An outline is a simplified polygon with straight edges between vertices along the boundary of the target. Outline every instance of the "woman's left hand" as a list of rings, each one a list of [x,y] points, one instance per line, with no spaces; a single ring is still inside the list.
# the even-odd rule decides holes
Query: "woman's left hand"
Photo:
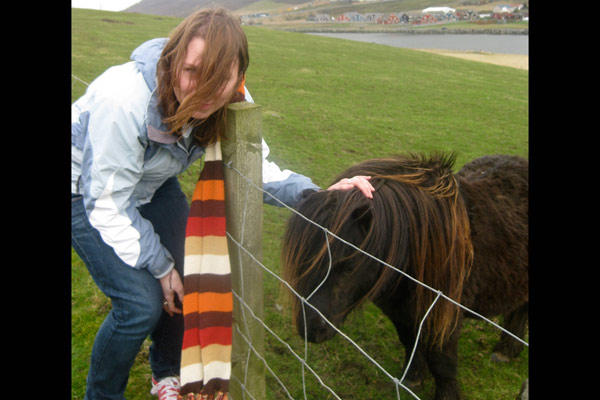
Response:
[[[369,176],[355,176],[351,178],[346,178],[342,179],[333,185],[326,190],[350,190],[355,187],[361,191],[367,198],[372,199],[373,197],[372,192],[376,190],[374,188],[369,181],[372,178]]]

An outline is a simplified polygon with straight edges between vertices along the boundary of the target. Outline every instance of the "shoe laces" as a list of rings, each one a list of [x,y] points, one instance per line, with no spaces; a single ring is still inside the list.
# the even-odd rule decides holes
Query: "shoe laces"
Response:
[[[179,397],[180,385],[178,377],[168,377],[161,379],[158,383],[152,376],[152,382],[153,386],[150,393],[153,395],[158,395],[158,400],[177,400]]]

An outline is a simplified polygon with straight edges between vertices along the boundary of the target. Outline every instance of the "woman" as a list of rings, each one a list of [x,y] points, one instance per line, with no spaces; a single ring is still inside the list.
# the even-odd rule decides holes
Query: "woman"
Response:
[[[152,394],[158,394],[160,400],[177,398],[183,326],[181,310],[176,301],[183,302],[183,264],[185,229],[189,206],[177,180],[177,175],[202,156],[207,145],[222,137],[225,125],[225,110],[230,101],[253,100],[243,83],[249,61],[247,40],[238,20],[222,9],[197,11],[180,23],[167,39],[152,39],[133,51],[130,62],[109,68],[90,84],[86,93],[72,105],[72,245],[85,264],[98,287],[111,299],[112,307],[98,332],[93,346],[85,399],[122,399],[131,366],[146,336],[151,337],[150,362],[152,373]],[[267,160],[268,148],[263,140],[263,177],[265,189],[287,204],[295,205],[304,190],[320,190],[309,178],[278,167]],[[366,176],[338,182],[328,189],[346,190],[356,187],[371,198],[373,189]]]

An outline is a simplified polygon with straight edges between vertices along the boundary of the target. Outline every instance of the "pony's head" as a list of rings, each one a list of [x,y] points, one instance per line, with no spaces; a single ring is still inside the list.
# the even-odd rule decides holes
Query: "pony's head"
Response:
[[[462,286],[472,263],[472,251],[468,217],[458,189],[458,183],[451,171],[455,156],[437,154],[429,158],[411,155],[394,158],[369,160],[349,168],[333,181],[358,175],[372,176],[371,182],[375,188],[374,199],[368,199],[357,190],[345,191],[321,191],[310,194],[296,208],[304,217],[294,214],[289,220],[284,238],[282,255],[283,277],[304,298],[332,323],[339,327],[351,310],[366,300],[373,300],[392,295],[407,278],[399,272],[383,264],[346,243],[350,243],[367,253],[391,265],[433,288],[440,290],[454,300],[460,301]],[[314,342],[321,342],[334,336],[336,332],[315,310],[301,302],[296,296],[292,296],[294,320],[299,334]],[[440,300],[427,318],[425,331],[430,343],[440,343],[454,328],[458,313],[457,307],[449,302]],[[412,302],[416,318],[422,317],[438,294],[418,284],[411,283],[412,294],[405,299]],[[342,240],[326,233],[321,227],[325,228]]]
[[[351,247],[330,235],[317,226],[294,214],[289,221],[285,235],[283,253],[284,279],[290,283],[298,293],[312,304],[330,321],[337,326],[341,325],[346,316],[371,288],[378,276],[378,271],[367,271],[357,268],[357,264],[365,261],[364,256]],[[371,223],[371,217],[367,201],[360,192],[320,191],[310,195],[298,206],[298,211],[307,218],[360,248]],[[319,343],[335,335],[335,331],[309,306],[305,305],[303,311],[302,304],[293,296],[293,313],[299,335],[304,336],[305,327],[303,314],[305,315],[308,341]]]

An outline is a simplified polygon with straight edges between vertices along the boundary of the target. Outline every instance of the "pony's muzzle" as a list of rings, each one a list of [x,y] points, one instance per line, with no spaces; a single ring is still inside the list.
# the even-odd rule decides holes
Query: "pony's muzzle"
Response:
[[[304,320],[301,318],[299,318],[297,326],[298,333],[303,339],[306,334],[306,340],[312,343],[321,343],[334,337],[337,331],[331,327],[324,319],[317,315],[312,318],[307,318],[306,331],[305,333]]]

